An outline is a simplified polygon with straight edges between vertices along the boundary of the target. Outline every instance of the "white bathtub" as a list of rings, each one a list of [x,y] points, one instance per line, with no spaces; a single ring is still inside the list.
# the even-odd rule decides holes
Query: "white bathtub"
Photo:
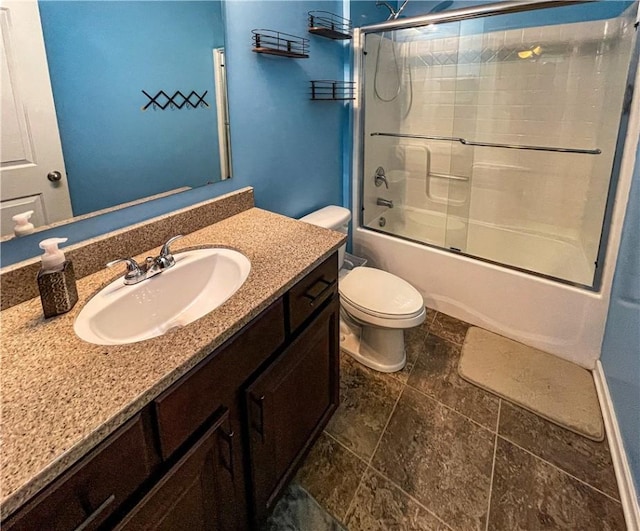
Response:
[[[471,220],[468,224],[456,218],[448,217],[443,213],[430,211],[414,207],[401,205],[385,211],[366,226],[392,236],[397,236],[441,247],[447,247],[445,236],[449,234],[449,241],[466,243],[464,250],[466,254],[522,269],[565,280],[570,283],[591,286],[594,274],[594,265],[590,263],[578,241],[554,237]]]
[[[591,369],[599,357],[608,305],[608,295],[577,288],[463,256],[422,245],[362,228],[356,228],[353,239],[354,254],[368,259],[371,265],[391,272],[407,280],[421,292],[427,306],[521,342],[557,355]]]

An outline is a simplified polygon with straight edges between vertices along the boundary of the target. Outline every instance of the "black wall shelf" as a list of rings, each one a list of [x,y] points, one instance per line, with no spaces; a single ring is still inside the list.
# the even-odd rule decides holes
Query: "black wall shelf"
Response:
[[[274,55],[292,58],[309,58],[309,41],[308,39],[285,33],[266,29],[254,29],[252,32],[253,47],[252,52]]]
[[[351,81],[325,80],[310,80],[311,88],[311,100],[316,101],[340,101],[355,100],[355,82]]]
[[[336,40],[341,40],[352,39],[352,34],[353,28],[350,20],[332,13],[325,11],[308,11],[308,18],[309,26],[308,31],[316,35]]]

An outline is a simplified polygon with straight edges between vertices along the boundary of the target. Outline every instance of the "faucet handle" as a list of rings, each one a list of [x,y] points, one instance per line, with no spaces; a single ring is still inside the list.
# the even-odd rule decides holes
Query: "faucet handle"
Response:
[[[157,259],[157,262],[161,268],[171,267],[175,264],[175,260],[172,253],[171,254],[170,246],[173,242],[183,237],[183,235],[176,235],[168,240],[162,247],[159,255]]]
[[[126,263],[127,267],[127,272],[125,275],[124,280],[125,284],[133,284],[140,281],[144,279],[146,275],[145,269],[141,268],[139,264],[132,258],[122,258],[109,262],[105,265],[108,267],[112,267],[120,263]]]
[[[384,168],[380,165],[376,170],[374,177],[374,182],[376,187],[380,187],[383,183],[385,186],[387,190],[389,188],[387,179],[386,177]]]

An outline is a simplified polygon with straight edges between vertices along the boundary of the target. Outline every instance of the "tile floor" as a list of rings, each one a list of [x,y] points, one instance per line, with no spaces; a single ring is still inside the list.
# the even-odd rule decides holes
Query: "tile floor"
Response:
[[[502,531],[551,529],[586,530],[626,530],[607,441],[598,444],[572,433],[462,380],[457,374],[457,363],[468,324],[430,310],[424,325],[406,332],[407,368],[396,374],[375,373],[343,354],[341,362],[341,405],[298,473],[297,481],[313,495],[322,507],[351,530],[491,530]]]

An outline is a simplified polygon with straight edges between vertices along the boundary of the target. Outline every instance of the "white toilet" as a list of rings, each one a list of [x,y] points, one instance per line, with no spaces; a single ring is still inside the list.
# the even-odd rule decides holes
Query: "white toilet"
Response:
[[[403,329],[420,325],[425,320],[426,312],[423,299],[420,293],[408,283],[395,275],[378,269],[367,267],[357,267],[350,271],[342,270],[346,245],[339,249],[339,264],[340,272],[339,291],[341,299],[341,349],[368,367],[383,372],[393,372],[401,370],[406,364]],[[347,208],[336,206],[328,206],[303,217],[301,221],[341,232],[347,234],[351,213]]]

